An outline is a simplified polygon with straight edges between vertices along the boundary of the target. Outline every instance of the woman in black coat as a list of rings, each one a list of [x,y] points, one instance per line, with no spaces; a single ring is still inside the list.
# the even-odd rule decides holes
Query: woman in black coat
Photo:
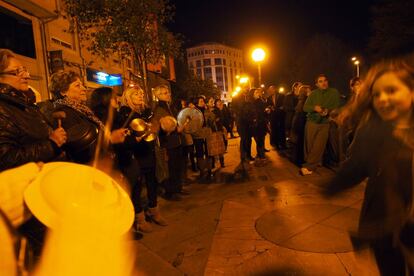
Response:
[[[133,133],[126,138],[125,142],[116,146],[116,152],[117,166],[126,177],[131,187],[131,199],[133,203],[136,215],[136,230],[143,232],[152,232],[152,226],[146,220],[146,215],[154,222],[163,226],[167,226],[167,221],[162,217],[158,207],[158,184],[156,178],[156,161],[155,150],[157,139],[149,139],[141,133]],[[129,126],[134,119],[144,120],[148,125],[147,133],[156,136],[155,132],[150,124],[152,116],[152,111],[145,105],[144,92],[139,86],[135,86],[124,91],[121,99],[122,105],[116,116],[115,127],[120,127],[124,125]],[[144,208],[141,196],[144,185],[146,185],[148,204],[148,209],[144,214]]]
[[[103,123],[86,104],[87,99],[86,90],[78,74],[72,71],[62,72],[53,73],[50,83],[50,89],[54,98],[52,110],[45,110],[45,115],[48,116],[50,121],[57,125],[61,124],[66,131],[68,136],[68,140],[64,148],[69,159],[76,163],[88,164],[92,162],[95,156],[95,151],[97,146],[99,134],[103,135],[105,127]],[[122,143],[125,139],[126,133],[126,129],[118,129],[111,132],[110,141],[111,144]],[[64,114],[64,118],[58,119],[54,119],[53,115],[58,113]]]
[[[9,50],[4,49],[0,49],[0,161],[0,171],[22,165],[29,162],[48,162],[62,158],[62,146],[66,141],[66,133],[64,129],[60,127],[54,129],[48,124],[36,105],[34,105],[35,99],[33,92],[30,91],[28,84],[30,76],[26,68],[21,63],[14,53]]]

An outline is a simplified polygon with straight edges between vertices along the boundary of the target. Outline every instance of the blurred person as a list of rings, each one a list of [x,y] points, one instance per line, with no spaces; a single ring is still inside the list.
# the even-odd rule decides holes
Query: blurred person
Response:
[[[63,127],[52,128],[46,121],[43,115],[34,104],[35,98],[28,86],[30,75],[17,56],[12,51],[5,49],[0,49],[0,161],[0,171],[22,165],[29,162],[48,162],[54,160],[64,159],[62,147],[67,142],[67,134]]]
[[[252,105],[253,109],[253,114],[251,115],[253,118],[253,134],[256,144],[257,154],[255,162],[255,166],[261,166],[265,165],[266,158],[265,157],[265,146],[266,124],[266,117],[265,115],[266,103],[263,99],[263,89],[255,89],[253,95],[253,101]]]
[[[305,147],[304,145],[305,162],[300,170],[301,175],[310,175],[318,166],[322,165],[322,160],[329,134],[329,130],[330,126],[329,121],[329,116],[331,111],[339,107],[340,102],[339,93],[335,88],[329,88],[328,79],[325,74],[319,74],[315,80],[315,83],[317,87],[308,97],[303,108],[306,113],[307,111],[307,120],[305,128]]]
[[[270,139],[271,145],[275,147],[278,150],[282,150],[286,149],[285,121],[285,112],[283,109],[283,104],[285,95],[277,91],[277,88],[272,84],[268,89],[269,96],[267,100],[268,107],[272,110],[270,117],[270,124],[271,132]]]
[[[412,251],[414,247],[413,239],[414,235],[413,181],[414,123],[413,105],[414,97],[414,56],[382,61],[371,68],[364,81],[354,104],[348,106],[350,119],[355,122],[359,122],[354,139],[349,150],[349,155],[336,175],[326,186],[325,194],[330,196],[351,188],[368,178],[359,221],[358,233],[353,234],[354,245],[368,244],[374,253],[381,275],[413,275],[414,271],[413,256]]]
[[[203,114],[204,122],[202,128],[193,134],[193,139],[194,143],[198,169],[199,169],[200,173],[199,177],[201,181],[205,182],[209,182],[213,179],[212,168],[212,163],[211,159],[208,154],[207,143],[207,137],[212,133],[211,124],[212,120],[214,120],[214,114],[209,112],[207,106],[205,98],[201,96],[195,99],[195,107]]]
[[[309,85],[300,85],[296,91],[296,95],[298,99],[298,102],[295,108],[295,113],[292,120],[291,138],[291,142],[293,146],[292,148],[291,159],[296,165],[301,166],[304,162],[304,142],[306,119],[306,112],[303,111],[303,107],[305,103],[308,96],[311,92],[311,89]]]
[[[295,113],[295,108],[297,104],[298,100],[296,95],[298,94],[297,92],[299,88],[302,84],[301,82],[296,82],[294,83],[293,83],[291,91],[290,91],[285,95],[283,103],[283,109],[285,113],[285,128],[286,138],[290,139],[290,134],[292,126],[292,123],[293,117]]]
[[[205,118],[206,118],[208,127],[211,129],[211,134],[207,138],[206,143],[207,141],[207,152],[211,160],[212,164],[212,168],[216,168],[215,167],[216,156],[219,159],[221,167],[224,167],[225,140],[223,136],[223,125],[218,115],[217,110],[215,103],[215,99],[213,97],[209,97],[207,103],[207,107],[204,114]]]
[[[174,126],[170,131],[162,128],[162,121],[169,117],[177,118],[178,111],[173,108],[170,88],[166,85],[160,85],[154,88],[154,93],[158,101],[153,109],[154,115],[151,121],[157,131],[161,148],[166,149],[168,166],[169,178],[164,182],[165,194],[165,199],[170,200],[177,201],[181,200],[181,195],[187,195],[190,193],[185,189],[183,187],[184,174],[185,166],[185,160],[183,154],[183,145],[181,135],[183,128],[179,128],[178,126]]]
[[[127,179],[131,187],[131,199],[134,206],[135,216],[135,230],[147,233],[152,232],[153,228],[146,220],[146,216],[153,222],[164,227],[168,225],[166,219],[162,216],[158,207],[158,184],[156,180],[156,159],[155,150],[157,139],[148,140],[140,133],[131,135],[126,138],[125,142],[116,146],[116,154],[117,166],[123,173]],[[156,135],[150,124],[153,115],[151,110],[145,102],[145,93],[139,86],[135,85],[134,87],[126,89],[123,93],[121,99],[122,104],[117,115],[115,125],[118,127],[124,125],[129,126],[134,119],[143,119],[148,125],[148,134]],[[144,213],[144,207],[141,196],[145,184],[148,203],[148,208]]]
[[[50,82],[50,90],[53,96],[53,110],[44,113],[49,117],[49,121],[57,125],[61,124],[63,128],[67,131],[68,140],[64,147],[68,157],[72,162],[86,164],[91,163],[94,159],[99,135],[104,135],[105,131],[105,127],[103,123],[86,104],[87,99],[86,90],[78,74],[72,71],[62,71],[52,74]],[[109,142],[113,144],[122,143],[125,139],[126,133],[126,129],[119,129],[109,133]],[[54,112],[63,112],[65,117],[57,120],[52,117]]]
[[[235,115],[235,119],[237,128],[240,138],[240,146],[241,162],[242,166],[245,162],[253,164],[255,160],[251,153],[251,147],[253,135],[253,129],[252,127],[253,123],[253,119],[252,114],[254,113],[253,106],[253,95],[254,89],[249,90],[245,89],[240,92],[232,101],[233,108]]]

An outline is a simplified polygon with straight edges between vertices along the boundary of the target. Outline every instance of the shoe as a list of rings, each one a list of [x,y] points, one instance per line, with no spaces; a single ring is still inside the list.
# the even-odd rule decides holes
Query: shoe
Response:
[[[270,152],[270,150],[265,148],[264,151],[266,152]]]
[[[173,193],[171,194],[165,194],[164,197],[166,200],[171,201],[182,201],[182,197],[178,194],[177,193]]]
[[[310,175],[314,172],[313,171],[306,169],[308,168],[302,167],[300,170],[300,174],[304,176],[309,175]]]
[[[181,195],[190,195],[191,193],[186,189],[182,188],[178,193]]]
[[[137,231],[140,231],[144,233],[149,233],[153,231],[153,229],[150,223],[146,221],[144,212],[143,211],[137,214],[136,215],[135,222],[136,226],[135,227]]]
[[[152,221],[161,226],[167,226],[168,224],[168,223],[165,218],[161,215],[158,207],[153,207],[155,208],[149,208],[147,212],[145,213],[150,217],[151,221]]]

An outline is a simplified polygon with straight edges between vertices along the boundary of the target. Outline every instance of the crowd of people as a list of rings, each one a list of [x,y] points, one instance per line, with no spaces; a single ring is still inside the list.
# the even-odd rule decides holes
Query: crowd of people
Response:
[[[119,97],[111,88],[103,87],[93,90],[89,95],[79,75],[70,71],[57,72],[51,76],[49,89],[54,98],[39,102],[29,87],[30,74],[15,54],[7,49],[0,49],[0,172],[32,162],[41,163],[62,161],[95,166],[110,173],[115,178],[128,186],[135,213],[134,230],[145,233],[152,232],[152,222],[162,226],[168,225],[158,206],[158,195],[168,200],[177,201],[190,194],[183,186],[188,181],[187,168],[198,173],[200,182],[212,182],[214,166],[224,167],[228,138],[234,137],[234,125],[240,137],[240,164],[248,163],[263,166],[267,165],[265,138],[270,133],[270,143],[275,149],[298,165],[302,175],[311,175],[321,164],[340,165],[336,176],[325,186],[324,195],[331,196],[356,185],[368,178],[358,232],[353,240],[357,243],[366,242],[373,249],[380,271],[385,275],[401,275],[407,268],[413,272],[413,257],[409,250],[413,247],[413,177],[414,121],[413,116],[414,88],[414,66],[412,57],[384,61],[372,67],[364,79],[351,78],[349,95],[344,102],[337,90],[329,87],[328,77],[322,73],[315,78],[315,90],[309,85],[296,81],[288,93],[280,93],[273,84],[265,91],[261,88],[244,90],[232,100],[231,109],[219,99],[200,96],[190,100],[181,100],[179,106],[174,105],[170,88],[166,85],[160,85],[152,89],[157,101],[149,103],[143,89],[137,84],[130,85]],[[42,224],[33,218],[19,228],[23,232],[41,228]],[[252,139],[255,140],[257,156],[252,156]],[[146,188],[146,201],[142,197],[142,190]],[[177,123],[181,113],[185,118]]]

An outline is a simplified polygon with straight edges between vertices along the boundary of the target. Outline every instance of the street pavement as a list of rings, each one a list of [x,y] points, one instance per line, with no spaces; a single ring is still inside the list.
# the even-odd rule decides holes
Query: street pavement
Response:
[[[297,167],[273,150],[267,153],[268,163],[264,167],[248,166],[248,179],[241,179],[233,174],[239,162],[239,139],[231,139],[225,159],[225,168],[216,169],[214,181],[208,185],[195,182],[185,187],[192,193],[179,202],[170,202],[160,199],[159,204],[163,215],[167,218],[169,223],[168,227],[154,226],[154,232],[145,234],[143,239],[132,241],[137,255],[136,263],[137,275],[379,275],[372,255],[368,250],[354,251],[347,233],[356,229],[364,188],[363,184],[334,198],[327,199],[320,196],[320,187],[322,182],[334,174],[332,170],[321,167],[313,175],[300,176]],[[196,179],[195,173],[189,175],[192,179]],[[271,148],[266,140],[267,148]]]

